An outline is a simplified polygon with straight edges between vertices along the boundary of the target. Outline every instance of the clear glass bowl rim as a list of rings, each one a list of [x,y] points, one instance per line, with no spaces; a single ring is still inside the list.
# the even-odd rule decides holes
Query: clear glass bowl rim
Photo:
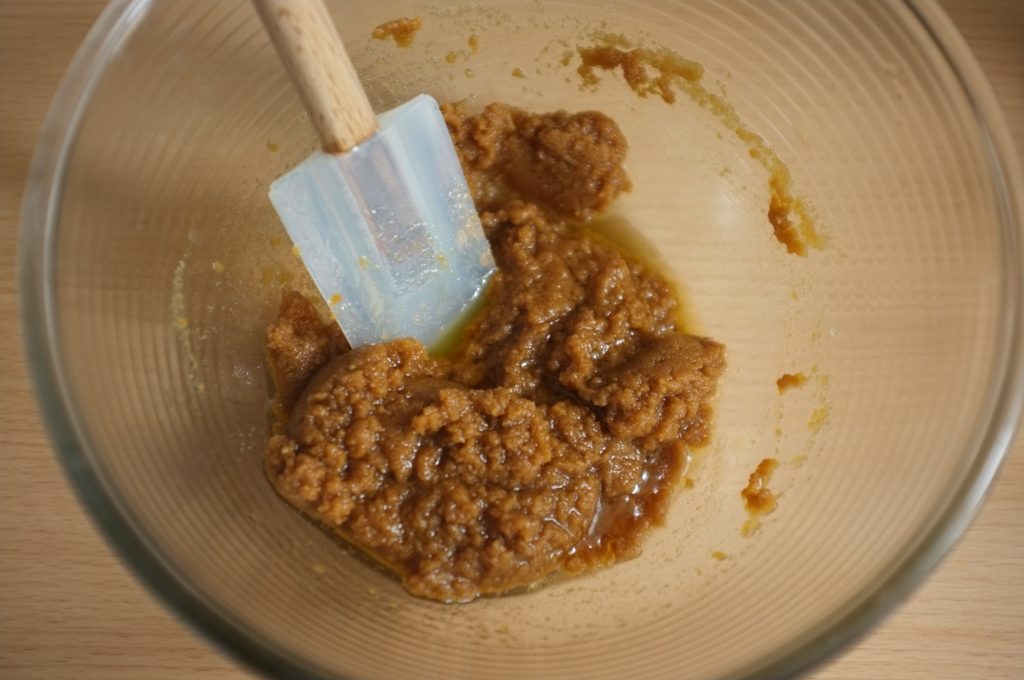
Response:
[[[53,253],[67,161],[81,121],[105,68],[146,12],[151,0],[112,0],[93,25],[62,78],[41,129],[25,189],[19,229],[20,317],[28,361],[46,428],[72,486],[107,540],[129,565],[137,578],[199,631],[243,663],[270,676],[306,679],[338,677],[289,653],[253,629],[217,610],[190,588],[185,578],[160,559],[152,541],[120,510],[112,490],[105,485],[67,389],[57,341],[59,332],[53,296]],[[988,418],[977,428],[972,463],[932,529],[887,568],[888,578],[864,590],[812,632],[792,641],[721,680],[789,678],[824,660],[859,637],[905,599],[924,580],[970,525],[1009,450],[1024,403],[1024,194],[1019,158],[994,93],[969,47],[940,7],[929,0],[899,0],[928,34],[964,91],[976,117],[977,133],[986,151],[1000,213],[1003,250],[1002,323],[995,362],[1002,379],[990,387]]]

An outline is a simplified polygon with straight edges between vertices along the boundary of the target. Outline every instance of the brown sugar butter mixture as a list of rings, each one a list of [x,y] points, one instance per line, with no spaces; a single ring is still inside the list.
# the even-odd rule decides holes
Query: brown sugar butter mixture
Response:
[[[268,329],[267,346],[276,391],[275,430],[266,452],[266,474],[278,493],[297,509],[393,570],[412,594],[442,601],[462,601],[532,585],[557,572],[574,573],[637,555],[645,533],[663,520],[672,489],[684,471],[689,448],[707,441],[716,381],[724,369],[724,347],[712,340],[687,334],[680,327],[677,301],[664,277],[605,241],[573,226],[604,210],[630,183],[623,166],[628,144],[614,121],[599,112],[536,114],[495,103],[473,116],[456,104],[442,108],[499,268],[488,288],[485,307],[465,331],[457,349],[449,357],[432,357],[420,343],[406,339],[349,350],[336,324],[322,320],[311,302],[295,292],[284,295],[277,321]]]

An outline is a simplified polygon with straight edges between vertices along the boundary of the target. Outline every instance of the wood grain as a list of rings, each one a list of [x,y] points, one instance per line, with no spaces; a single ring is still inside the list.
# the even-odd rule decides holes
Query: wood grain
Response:
[[[376,118],[354,68],[322,0],[252,0],[292,80],[299,92],[324,150],[330,153],[340,153],[360,144],[377,130]]]
[[[103,3],[92,0],[55,1],[1,0],[0,5],[0,319],[0,431],[0,677],[18,680],[37,678],[127,679],[132,678],[222,680],[254,677],[215,650],[155,600],[128,573],[82,513],[51,452],[38,415],[25,367],[16,319],[17,291],[14,268],[17,215],[30,155],[43,116],[62,73]],[[886,622],[841,656],[810,674],[816,680],[971,678],[1018,680],[1024,677],[1024,441],[1019,439],[993,492],[970,531],[930,580]],[[1024,149],[1024,4],[1018,0],[949,0],[944,4],[976,53],[999,96],[1019,149]]]

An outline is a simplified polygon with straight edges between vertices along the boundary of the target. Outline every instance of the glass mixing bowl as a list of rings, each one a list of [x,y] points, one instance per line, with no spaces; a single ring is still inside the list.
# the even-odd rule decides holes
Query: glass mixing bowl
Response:
[[[679,282],[691,326],[726,343],[730,366],[720,388],[713,444],[694,455],[693,488],[680,490],[665,527],[653,532],[641,557],[591,575],[555,582],[534,592],[450,606],[419,600],[282,503],[263,477],[261,458],[268,427],[263,335],[283,288],[308,286],[266,198],[268,183],[314,148],[313,132],[251,7],[246,1],[114,1],[91,31],[55,98],[34,161],[21,225],[23,317],[32,366],[51,435],[84,504],[143,580],[201,630],[257,667],[291,677],[688,678],[780,677],[806,667],[863,631],[922,578],[967,526],[1006,451],[1022,403],[1021,172],[992,95],[967,48],[936,5],[924,2],[704,2],[640,1],[336,2],[331,8],[376,108],[384,110],[422,91],[477,107],[496,99],[534,110],[601,109],[617,119],[632,144],[627,166],[636,186],[615,208],[652,243]],[[574,47],[591,43],[595,30],[619,33],[702,62],[710,90],[724,92],[742,120],[785,160],[828,243],[804,259],[788,254],[770,235],[766,173],[718,117],[684,96],[674,104],[633,94],[618,74],[604,73],[596,90],[580,90]],[[752,537],[740,535],[746,517],[739,493],[760,459],[782,462],[772,482],[780,504]],[[375,24],[405,15],[422,16],[425,26],[408,49],[369,38]],[[800,371],[809,383],[780,395],[776,379]]]

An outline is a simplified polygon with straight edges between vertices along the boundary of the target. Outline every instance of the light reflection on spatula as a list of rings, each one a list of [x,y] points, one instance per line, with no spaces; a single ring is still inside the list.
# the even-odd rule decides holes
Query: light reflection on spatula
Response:
[[[253,0],[322,140],[324,152],[314,154],[272,184],[269,197],[310,273],[353,347],[400,337],[414,337],[429,347],[441,339],[481,292],[495,266],[449,134],[436,102],[424,94],[376,118],[321,0]]]

